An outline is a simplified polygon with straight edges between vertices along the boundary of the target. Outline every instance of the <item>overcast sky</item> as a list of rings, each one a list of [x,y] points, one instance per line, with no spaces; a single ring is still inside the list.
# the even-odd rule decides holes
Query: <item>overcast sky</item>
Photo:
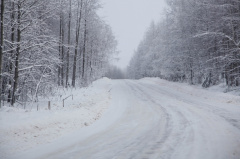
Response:
[[[107,23],[111,26],[114,34],[118,42],[118,49],[120,52],[118,56],[120,59],[119,61],[114,63],[121,68],[125,68],[128,64],[132,56],[138,45],[142,39],[146,30],[152,21],[157,21],[163,16],[163,12],[166,5],[164,0],[99,0],[103,6],[99,11],[100,16],[104,18]]]

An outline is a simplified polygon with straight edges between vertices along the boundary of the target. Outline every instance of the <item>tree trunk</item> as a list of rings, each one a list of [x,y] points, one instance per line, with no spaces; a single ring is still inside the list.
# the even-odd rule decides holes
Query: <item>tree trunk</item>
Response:
[[[73,69],[72,82],[72,86],[75,87],[76,77],[76,67],[77,55],[78,51],[79,39],[80,28],[81,24],[82,8],[82,4],[83,0],[81,0],[80,5],[78,2],[78,6],[77,15],[78,16],[76,26],[76,34],[75,49],[74,60],[73,65]]]
[[[93,74],[92,62],[93,60],[93,41],[91,42],[91,46],[90,59],[90,65],[89,63],[90,67],[90,78],[92,78]]]
[[[12,98],[11,104],[13,107],[13,105],[16,101],[16,94],[18,83],[19,73],[18,69],[19,71],[19,61],[20,49],[21,33],[20,27],[21,21],[21,12],[20,8],[21,9],[20,3],[18,0],[18,9],[17,14],[18,12],[17,21],[17,46],[16,53],[15,66],[14,81],[13,87]]]
[[[66,61],[67,59],[66,68],[66,85],[65,83],[67,89],[68,86],[68,82],[69,74],[69,61],[70,47],[71,32],[71,4],[72,6],[71,0],[70,1],[69,15],[68,28],[68,44],[67,53],[67,57]]]
[[[0,41],[1,39],[0,46],[0,107],[1,109],[2,95],[2,65],[3,49],[3,42],[4,38],[3,33],[4,35],[3,28],[3,23],[5,22],[3,22],[4,6],[4,0],[1,0],[1,22],[0,26],[1,24],[0,35]]]
[[[64,16],[62,11],[61,18],[61,27],[62,25],[61,30],[62,28],[61,33],[62,41],[61,39],[62,44],[61,53],[61,86],[64,86]]]
[[[15,29],[14,25],[15,17],[15,11],[14,13],[15,6],[14,2],[10,3],[12,4],[12,8],[11,21],[11,40],[12,44],[11,45],[11,49],[12,49],[10,53],[11,54],[10,57],[11,55],[11,60],[9,64],[10,65],[9,68],[9,72],[11,76],[13,74],[13,67],[12,60],[14,57],[14,49],[13,51],[14,46],[13,44],[15,40]],[[9,89],[8,96],[8,101],[10,104],[12,97],[12,91],[13,90]],[[10,84],[11,88],[13,83],[11,77],[9,79],[9,86]]]
[[[62,44],[61,40],[62,32],[62,28],[61,15],[60,15],[59,19],[60,17],[59,22],[59,60],[61,60],[61,44]],[[59,65],[58,68],[58,86],[62,85],[61,84],[61,65]]]
[[[84,78],[85,70],[85,62],[86,58],[85,60],[86,48],[86,43],[87,29],[87,23],[86,25],[87,21],[85,18],[85,21],[84,34],[84,38],[83,51],[83,55],[82,70],[82,80]]]

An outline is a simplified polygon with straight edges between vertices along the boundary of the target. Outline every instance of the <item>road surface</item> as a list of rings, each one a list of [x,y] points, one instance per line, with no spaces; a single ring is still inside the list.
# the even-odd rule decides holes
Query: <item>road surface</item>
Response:
[[[240,159],[240,103],[230,101],[224,102],[219,99],[211,98],[211,93],[197,95],[194,88],[192,93],[181,91],[182,87],[177,87],[166,82],[156,81],[149,79],[144,80],[118,80],[112,81],[111,98],[111,104],[110,108],[99,121],[69,138],[71,141],[73,137],[76,142],[73,144],[67,144],[68,139],[64,140],[59,148],[43,150],[45,154],[40,155],[33,158],[65,159],[67,158],[76,159],[189,159]],[[35,154],[32,152],[28,157],[32,158]]]

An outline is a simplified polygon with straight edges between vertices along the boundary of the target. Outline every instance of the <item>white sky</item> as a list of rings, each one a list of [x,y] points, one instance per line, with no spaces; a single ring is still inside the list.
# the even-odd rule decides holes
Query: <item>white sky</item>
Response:
[[[99,10],[99,15],[104,18],[104,19],[112,28],[114,34],[118,42],[118,49],[120,52],[118,56],[120,59],[119,61],[114,63],[121,68],[126,68],[132,56],[138,45],[143,38],[144,34],[146,30],[149,26],[152,20],[156,22],[162,17],[164,9],[166,5],[164,0],[99,0],[103,6],[103,8]]]

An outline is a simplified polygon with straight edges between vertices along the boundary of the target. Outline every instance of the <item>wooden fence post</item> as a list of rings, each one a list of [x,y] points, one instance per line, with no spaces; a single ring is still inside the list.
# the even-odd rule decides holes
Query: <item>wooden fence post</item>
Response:
[[[64,98],[63,100],[63,108],[64,106]]]
[[[48,109],[51,110],[50,100],[49,102],[48,100]]]

